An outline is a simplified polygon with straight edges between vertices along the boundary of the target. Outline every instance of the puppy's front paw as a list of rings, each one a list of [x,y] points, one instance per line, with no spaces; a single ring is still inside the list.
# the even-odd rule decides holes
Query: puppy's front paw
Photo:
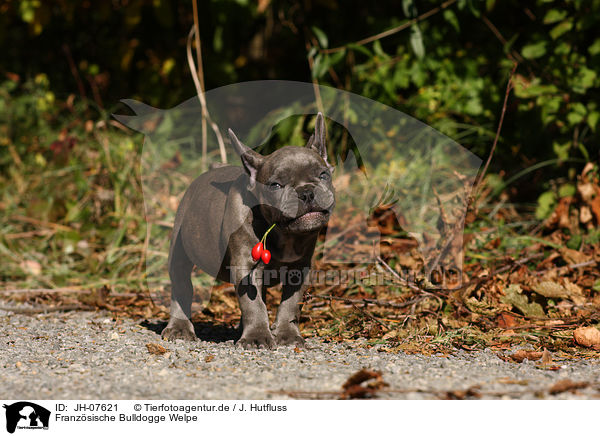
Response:
[[[275,340],[278,345],[293,345],[301,348],[305,346],[305,342],[296,326],[288,326],[284,328],[283,327],[275,328],[274,332],[274,336]]]
[[[171,319],[168,324],[162,332],[161,335],[162,339],[173,341],[177,339],[182,339],[188,341],[196,341],[197,339],[194,330],[193,324],[189,320],[175,319]]]
[[[262,327],[260,328],[249,328],[244,330],[242,337],[238,340],[237,345],[242,347],[245,349],[259,348],[260,349],[272,349],[275,345],[275,341],[271,333],[267,327]]]

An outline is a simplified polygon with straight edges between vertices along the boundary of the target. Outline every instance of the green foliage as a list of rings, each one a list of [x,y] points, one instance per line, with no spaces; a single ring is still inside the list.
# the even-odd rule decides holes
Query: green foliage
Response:
[[[0,202],[2,234],[0,238],[0,262],[3,266],[0,281],[34,287],[71,286],[98,280],[98,287],[105,283],[131,288],[133,280],[137,288],[143,284],[143,275],[127,278],[135,270],[141,271],[142,242],[145,236],[145,225],[139,181],[139,146],[141,138],[128,135],[109,126],[105,113],[97,114],[95,122],[86,118],[85,104],[56,103],[46,76],[40,74],[33,80],[20,85],[13,80],[0,83],[0,129],[2,140],[0,147]]]
[[[527,174],[518,183],[537,176],[536,184],[528,184],[518,193],[532,201],[548,188],[547,179],[559,176],[573,177],[583,161],[597,159],[599,150],[600,86],[600,39],[595,18],[600,14],[600,1],[565,0],[552,2],[537,0],[525,6],[515,0],[457,1],[419,21],[413,19],[440,6],[437,0],[390,2],[335,2],[331,0],[291,5],[284,1],[257,2],[212,0],[201,3],[199,16],[205,77],[208,89],[240,81],[262,79],[316,80],[323,84],[339,87],[403,110],[453,138],[483,157],[487,156],[498,121],[508,76],[514,60],[519,62],[502,134],[491,169],[503,169],[508,176],[541,162],[553,162]],[[34,95],[24,87],[19,88],[25,95],[11,110],[12,116],[21,117],[40,99],[50,106],[75,93],[75,106],[83,101],[88,107],[87,117],[96,120],[102,115],[95,108],[111,106],[124,97],[138,98],[155,106],[170,107],[195,94],[185,55],[187,33],[193,22],[191,1],[157,0],[133,0],[126,2],[81,2],[70,0],[8,2],[0,11],[0,44],[4,53],[0,73],[17,74],[21,83],[30,83],[44,76],[50,85],[33,91],[47,96]],[[355,42],[401,25],[403,30],[361,45]],[[51,120],[40,120],[33,110],[27,129],[40,129]],[[14,93],[8,85],[3,85],[2,92]],[[50,118],[65,116],[59,111]]]

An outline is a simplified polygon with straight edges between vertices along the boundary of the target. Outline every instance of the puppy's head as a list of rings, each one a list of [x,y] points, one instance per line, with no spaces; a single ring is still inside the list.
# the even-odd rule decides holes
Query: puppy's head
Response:
[[[232,144],[241,158],[244,167],[250,179],[250,189],[258,198],[263,216],[271,224],[275,223],[283,232],[298,233],[311,233],[319,230],[326,225],[335,204],[334,189],[332,183],[333,167],[327,162],[326,133],[323,115],[319,113],[316,121],[315,132],[304,147],[286,146],[266,156],[260,155],[243,144],[230,129],[229,134]]]

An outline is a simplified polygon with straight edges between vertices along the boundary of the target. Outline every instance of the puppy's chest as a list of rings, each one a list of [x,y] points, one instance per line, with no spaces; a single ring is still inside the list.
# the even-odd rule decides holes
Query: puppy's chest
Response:
[[[295,262],[299,260],[303,257],[304,253],[300,250],[298,248],[292,241],[285,241],[279,246],[277,251],[278,261],[285,263],[291,262]]]

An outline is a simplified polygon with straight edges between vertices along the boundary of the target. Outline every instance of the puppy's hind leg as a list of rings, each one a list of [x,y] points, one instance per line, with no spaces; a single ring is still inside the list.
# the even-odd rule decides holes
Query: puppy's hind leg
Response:
[[[197,339],[191,319],[191,307],[193,295],[193,288],[191,280],[191,273],[193,268],[193,264],[186,254],[182,243],[180,234],[178,234],[171,248],[169,263],[169,274],[172,286],[171,297],[170,319],[168,324],[162,332],[162,338],[169,340],[182,339],[192,341]]]

